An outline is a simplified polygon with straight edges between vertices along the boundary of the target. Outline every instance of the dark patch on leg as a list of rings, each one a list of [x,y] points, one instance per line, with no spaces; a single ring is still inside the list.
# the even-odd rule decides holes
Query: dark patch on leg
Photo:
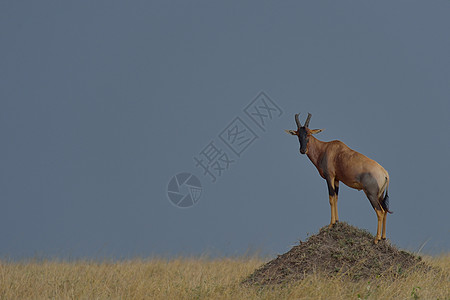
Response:
[[[328,179],[326,179],[329,195],[329,196],[333,196],[337,193],[335,193],[335,189],[332,183],[332,180]]]
[[[367,190],[374,193],[378,193],[378,188],[379,190],[378,183],[371,173],[361,173],[357,178],[358,181],[361,182],[361,183],[364,188],[364,190]]]
[[[381,204],[378,198],[379,189],[378,184],[378,183],[371,173],[361,173],[357,178],[357,179],[362,185],[365,193],[374,209],[378,210],[382,210]]]
[[[338,212],[337,205],[338,200],[339,186],[339,182],[336,178],[334,181],[335,189],[335,202],[336,208],[335,206],[336,211],[335,215],[336,221],[336,223],[339,222]]]
[[[377,198],[377,195],[369,194],[369,193],[365,191],[365,193],[368,199],[374,210],[377,210],[382,211],[381,205],[380,204]]]
[[[375,192],[373,192],[365,190],[364,191],[372,206],[375,210],[382,211],[382,207],[381,206],[378,198],[377,197],[377,193]]]

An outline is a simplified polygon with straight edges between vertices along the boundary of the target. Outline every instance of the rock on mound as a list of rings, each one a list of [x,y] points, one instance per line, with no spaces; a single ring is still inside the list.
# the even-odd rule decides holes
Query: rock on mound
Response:
[[[411,267],[428,268],[421,259],[407,252],[399,250],[385,241],[380,241],[377,245],[373,244],[374,236],[367,231],[359,229],[346,223],[338,222],[330,229],[326,226],[320,229],[319,233],[308,238],[307,242],[301,242],[286,253],[265,264],[248,277],[243,283],[248,284],[258,284],[285,283],[303,279],[307,275],[317,272],[327,276],[341,274],[355,280],[374,278],[380,275],[391,275],[395,277],[403,274]]]

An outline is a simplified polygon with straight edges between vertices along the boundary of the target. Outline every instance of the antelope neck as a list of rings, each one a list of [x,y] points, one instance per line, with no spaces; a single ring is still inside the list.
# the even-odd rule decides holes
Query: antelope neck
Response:
[[[324,151],[325,150],[326,142],[323,142],[317,139],[311,135],[308,142],[307,147],[307,155],[308,157],[315,166],[318,167],[318,163],[321,155]]]

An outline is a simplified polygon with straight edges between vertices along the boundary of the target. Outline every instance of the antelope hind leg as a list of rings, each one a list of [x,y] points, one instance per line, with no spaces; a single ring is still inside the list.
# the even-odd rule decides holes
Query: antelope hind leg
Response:
[[[384,212],[380,210],[376,209],[375,209],[377,216],[378,221],[377,226],[377,232],[376,237],[374,241],[374,244],[377,244],[381,239],[381,232],[383,220]]]
[[[386,240],[386,225],[387,211],[384,211],[383,215],[383,219],[382,234],[381,238],[382,240]]]

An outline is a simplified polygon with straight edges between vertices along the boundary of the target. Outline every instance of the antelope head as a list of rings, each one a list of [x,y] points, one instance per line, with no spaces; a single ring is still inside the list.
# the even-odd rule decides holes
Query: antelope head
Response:
[[[304,126],[302,126],[299,120],[299,114],[295,114],[295,119],[297,126],[297,130],[284,130],[288,133],[292,135],[296,135],[298,137],[300,145],[300,153],[303,154],[307,154],[307,147],[309,140],[310,136],[314,134],[320,133],[324,129],[314,129],[312,130],[307,127],[309,127],[309,123],[312,116],[309,112],[306,120]]]

